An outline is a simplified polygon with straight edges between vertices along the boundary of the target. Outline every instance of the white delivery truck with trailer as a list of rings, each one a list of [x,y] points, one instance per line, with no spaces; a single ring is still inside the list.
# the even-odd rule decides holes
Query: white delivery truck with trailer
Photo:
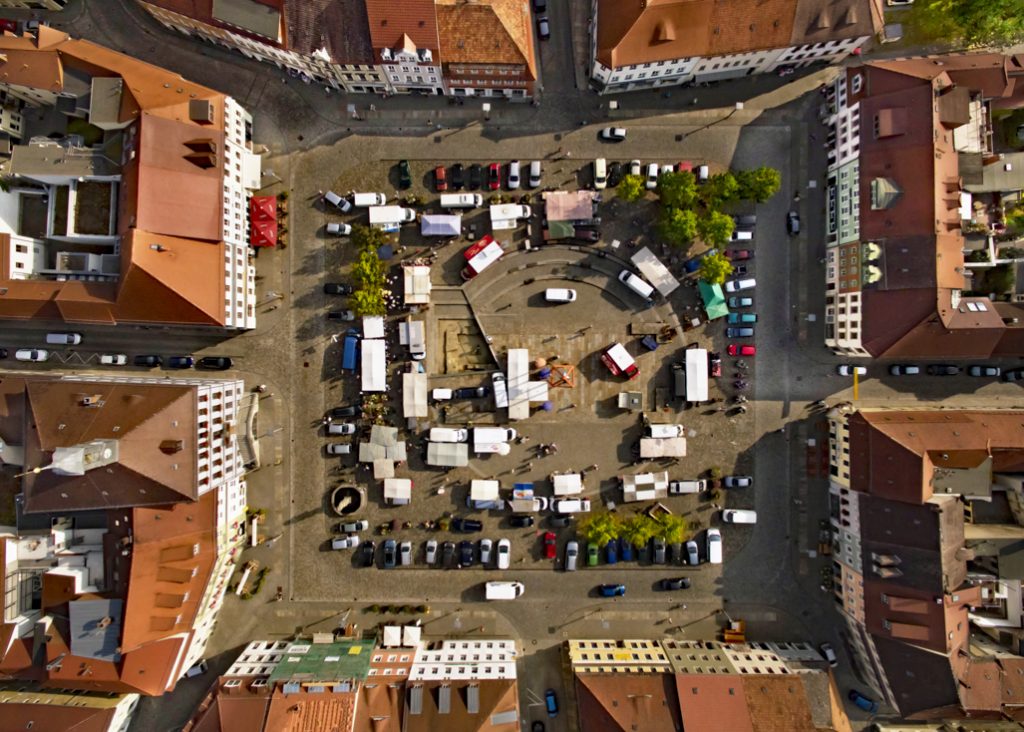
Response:
[[[397,206],[371,206],[368,210],[369,221],[370,225],[379,228],[383,228],[400,226],[401,224],[414,222],[416,218],[414,209]]]

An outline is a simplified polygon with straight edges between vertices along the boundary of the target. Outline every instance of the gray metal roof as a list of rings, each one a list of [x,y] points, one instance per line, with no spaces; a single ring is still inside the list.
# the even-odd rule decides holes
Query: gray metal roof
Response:
[[[71,650],[74,655],[109,661],[120,661],[118,649],[120,642],[123,601],[119,599],[99,599],[97,600],[78,600],[69,602],[70,641]]]

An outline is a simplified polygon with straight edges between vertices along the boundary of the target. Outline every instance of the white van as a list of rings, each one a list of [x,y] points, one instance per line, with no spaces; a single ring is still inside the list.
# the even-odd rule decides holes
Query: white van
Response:
[[[723,555],[722,548],[722,539],[720,531],[715,528],[708,528],[706,537],[707,545],[708,562],[712,564],[721,564]]]
[[[722,512],[722,517],[725,522],[737,524],[755,524],[757,519],[756,511],[750,510],[727,509]]]
[[[669,439],[682,436],[684,432],[684,426],[676,424],[649,424],[646,429],[646,433],[648,437],[662,439]]]
[[[488,600],[514,600],[523,594],[525,590],[525,585],[521,582],[507,581],[490,581],[485,583],[485,598]]]
[[[694,494],[703,492],[707,490],[707,480],[699,479],[701,480],[693,480],[671,481],[668,490],[669,494]]]
[[[432,397],[434,401],[450,401],[453,397],[453,390],[449,388],[436,388],[432,390]]]
[[[755,288],[756,284],[756,280],[753,278],[748,278],[746,279],[731,280],[724,283],[726,284],[725,288],[727,292],[732,293]]]
[[[361,193],[354,193],[352,197],[352,202],[358,207],[383,206],[387,204],[387,198],[384,193],[374,192],[365,192]]]
[[[517,437],[517,431],[512,428],[482,427],[475,427],[473,437],[475,443],[488,443],[509,442],[513,440]]]
[[[570,499],[557,499],[552,502],[552,512],[560,514],[569,514],[581,512],[589,512],[591,509],[591,501],[588,499],[572,498]]]
[[[473,208],[483,206],[483,198],[482,194],[468,193],[452,193],[450,194],[442,194],[440,197],[440,204],[442,208]]]
[[[545,301],[553,303],[567,303],[576,301],[577,294],[575,290],[566,288],[547,288],[545,291]]]
[[[459,443],[468,441],[468,430],[462,429],[434,427],[430,430],[428,439],[432,442],[438,442]]]
[[[492,385],[495,401],[496,408],[508,408],[508,397],[506,385],[506,380],[504,374],[500,372],[494,372],[491,377],[492,379]]]
[[[620,272],[618,279],[637,294],[649,302],[655,289],[648,283],[640,277],[626,268]]]
[[[708,181],[709,177],[709,165],[699,165],[697,171],[696,178],[698,183],[704,183]]]
[[[753,231],[747,230],[734,230],[730,240],[734,242],[741,241],[753,241]]]
[[[414,209],[397,206],[372,206],[368,209],[369,213],[369,223],[372,225],[393,225],[412,222],[415,221],[416,215]]]
[[[45,343],[52,345],[79,345],[82,341],[82,336],[78,333],[48,333],[45,338]]]
[[[594,187],[599,190],[607,188],[607,164],[605,158],[598,158],[593,162],[594,174]]]

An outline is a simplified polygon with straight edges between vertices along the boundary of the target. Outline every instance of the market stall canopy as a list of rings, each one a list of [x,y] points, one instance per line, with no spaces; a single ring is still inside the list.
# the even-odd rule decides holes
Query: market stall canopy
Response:
[[[461,216],[457,215],[443,214],[425,214],[421,216],[421,236],[458,237],[461,233]]]
[[[554,489],[554,494],[557,496],[574,495],[582,492],[583,488],[582,476],[578,473],[571,473],[569,474],[559,474],[552,477]]]
[[[632,260],[641,273],[659,292],[662,296],[666,297],[681,285],[669,270],[649,249],[645,247],[632,256]]]
[[[428,442],[427,458],[426,463],[430,465],[449,467],[462,467],[468,465],[468,445],[465,443],[442,443]]]
[[[373,468],[374,478],[379,480],[384,479],[393,478],[395,474],[395,461],[384,458],[382,459],[377,459],[373,461]]]
[[[427,390],[427,375],[423,373],[404,373],[402,377],[403,399],[403,407],[404,417],[428,417]]]
[[[529,381],[529,357],[527,349],[508,349],[507,385],[509,400],[509,418],[513,420],[519,420],[528,418],[530,414],[530,402],[542,403],[548,400],[548,383],[544,381]]]
[[[430,296],[432,287],[430,279],[430,267],[422,265],[403,266],[404,282],[404,303],[408,305],[415,304],[429,304]]]
[[[727,316],[729,312],[721,286],[716,284],[712,285],[702,280],[697,283],[709,321],[719,318]]]
[[[387,372],[385,341],[381,339],[364,339],[362,342],[361,361],[361,388],[363,392],[384,392],[387,388],[386,376]]]
[[[667,497],[667,492],[669,481],[668,473],[665,471],[655,473],[645,473],[621,476],[624,502],[631,502],[647,500],[654,500]]]
[[[543,196],[545,200],[545,215],[549,222],[565,221],[572,222],[584,222],[594,220],[596,216],[595,211],[599,195],[594,191],[580,190],[578,191],[563,191],[545,192]]]
[[[278,229],[276,220],[269,221],[252,221],[250,225],[250,244],[254,247],[273,247],[277,245]]]
[[[640,457],[643,459],[650,459],[666,457],[686,457],[686,439],[682,437],[676,437],[674,438],[641,438],[640,443]]]
[[[364,316],[362,320],[363,324],[363,337],[367,339],[379,339],[385,337],[384,318],[381,316]]]
[[[385,500],[392,504],[401,505],[408,504],[411,499],[412,480],[406,479],[388,478],[384,482],[384,496]]]
[[[496,501],[499,496],[499,481],[495,480],[483,480],[475,479],[471,481],[470,498],[474,501]]]

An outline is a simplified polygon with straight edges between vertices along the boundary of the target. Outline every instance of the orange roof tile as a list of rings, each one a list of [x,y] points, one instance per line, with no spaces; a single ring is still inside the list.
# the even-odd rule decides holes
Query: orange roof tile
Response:
[[[439,49],[438,30],[434,4],[434,0],[365,0],[367,11],[371,44],[375,50],[387,48],[395,49],[405,47],[411,42],[418,49],[428,49],[436,54]]]
[[[519,0],[488,0],[469,5],[461,0],[435,0],[442,59],[446,63],[485,64],[506,64],[525,65],[529,78],[536,78],[531,12],[528,4]]]
[[[744,677],[740,675],[715,676],[704,674],[675,674],[674,678],[684,727],[688,732],[717,732],[724,729],[733,732],[752,732],[755,728],[744,695]]]
[[[284,694],[279,687],[272,696],[265,723],[263,728],[267,730],[286,730],[290,732],[348,732],[352,727],[354,719],[356,698],[354,692],[338,692],[328,689],[323,692],[310,692],[308,687],[304,687],[297,693]]]

